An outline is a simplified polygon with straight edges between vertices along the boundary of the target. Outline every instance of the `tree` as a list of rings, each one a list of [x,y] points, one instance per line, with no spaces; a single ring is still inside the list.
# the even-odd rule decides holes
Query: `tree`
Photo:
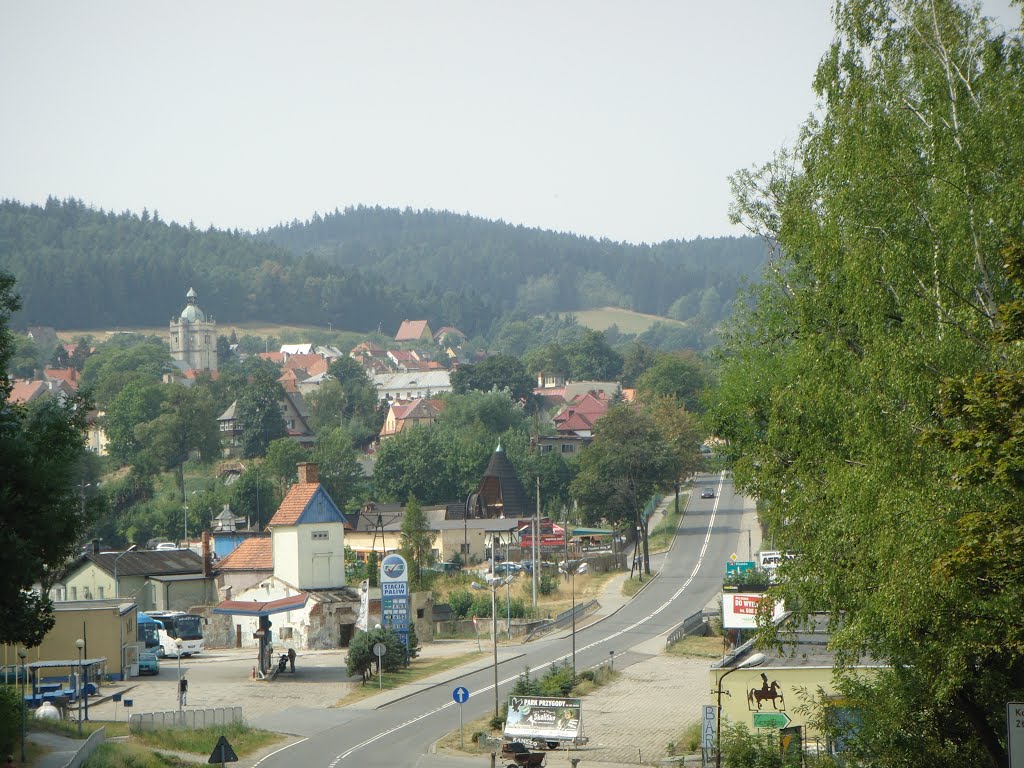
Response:
[[[599,381],[611,381],[616,379],[622,371],[623,358],[610,346],[602,333],[591,329],[586,329],[580,339],[566,346],[566,357],[569,364],[569,374],[572,379],[578,381],[594,380]]]
[[[268,475],[277,481],[282,495],[289,485],[297,481],[298,473],[298,464],[309,458],[305,449],[295,441],[286,437],[274,440],[269,445],[262,466],[266,471]]]
[[[766,238],[774,257],[764,283],[737,311],[721,350],[720,385],[712,399],[711,430],[722,437],[737,485],[760,499],[762,522],[779,545],[801,553],[782,569],[774,593],[798,612],[829,611],[842,684],[861,720],[853,748],[879,766],[1005,766],[1005,702],[1024,694],[1024,636],[1020,616],[1020,517],[1016,428],[1021,362],[1016,342],[1005,343],[1017,317],[1020,229],[1024,168],[1024,48],[1020,38],[994,34],[974,10],[946,0],[839,3],[836,41],[822,60],[815,79],[824,113],[806,125],[797,148],[734,177],[735,218]],[[841,671],[865,655],[889,666],[868,682]]]
[[[658,356],[655,350],[644,344],[634,341],[627,349],[624,356],[621,377],[621,382],[624,387],[634,387],[640,376],[657,362]]]
[[[52,606],[46,594],[32,591],[35,584],[49,585],[54,571],[62,567],[75,551],[89,520],[83,518],[77,484],[85,450],[85,417],[92,404],[84,393],[66,400],[51,398],[30,409],[10,403],[11,382],[5,372],[12,354],[12,338],[7,328],[11,314],[20,308],[12,276],[0,272],[0,468],[0,541],[5,561],[0,582],[0,642],[36,647],[53,625]]]
[[[451,374],[452,391],[458,394],[465,394],[471,391],[489,392],[493,390],[507,390],[514,400],[528,400],[532,398],[533,384],[522,362],[515,357],[500,354],[489,357],[477,364],[461,366]]]
[[[319,435],[310,459],[320,466],[320,481],[339,509],[343,509],[348,501],[356,497],[356,490],[363,478],[363,473],[349,435],[342,429],[337,427],[323,431]]]
[[[144,467],[148,466],[158,470],[176,470],[181,498],[185,498],[183,466],[194,450],[202,460],[209,461],[218,455],[220,446],[216,419],[217,415],[211,394],[207,390],[197,387],[187,388],[176,383],[162,386],[163,401],[160,415],[154,419],[137,425],[134,431],[136,442],[140,449],[134,460],[135,466]]]
[[[582,452],[579,458],[579,471],[571,486],[571,492],[581,505],[585,520],[594,523],[606,521],[618,527],[639,527],[642,539],[644,568],[650,574],[647,540],[647,519],[640,514],[657,489],[671,487],[679,476],[681,465],[680,457],[659,431],[655,422],[647,413],[630,403],[612,405],[595,425],[593,441]]]
[[[434,533],[430,530],[428,520],[415,496],[410,495],[406,504],[401,524],[400,543],[400,551],[415,572],[413,583],[416,589],[422,589],[424,585],[423,580],[423,573],[425,568],[434,562],[433,549]]]
[[[702,362],[693,352],[659,353],[654,364],[637,379],[636,386],[643,397],[653,397],[668,396],[676,398],[691,411],[697,411],[699,407],[699,399],[705,385],[706,377]]]
[[[159,383],[139,379],[128,383],[114,397],[107,408],[105,428],[108,438],[108,454],[121,464],[133,464],[142,446],[135,432],[136,426],[151,421],[159,416],[163,395],[163,388]]]
[[[248,458],[263,456],[272,441],[286,436],[287,432],[281,410],[280,402],[284,396],[282,387],[276,380],[276,371],[257,369],[239,394],[236,409],[236,416],[242,428],[241,440],[243,456]]]

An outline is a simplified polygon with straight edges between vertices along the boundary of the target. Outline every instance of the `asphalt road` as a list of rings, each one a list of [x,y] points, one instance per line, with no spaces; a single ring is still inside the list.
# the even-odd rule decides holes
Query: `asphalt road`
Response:
[[[684,618],[702,609],[721,587],[722,565],[736,549],[744,500],[735,496],[729,476],[703,476],[693,483],[695,487],[716,487],[715,499],[700,499],[697,494],[692,495],[672,550],[654,560],[659,576],[617,612],[598,623],[576,631],[576,665],[578,670],[607,663],[612,651],[617,669],[653,655],[665,644],[662,636],[677,626]],[[494,712],[494,684],[493,667],[453,679],[450,684],[423,690],[373,710],[353,705],[333,710],[293,707],[278,715],[283,725],[287,721],[289,732],[304,734],[305,738],[266,756],[255,764],[265,768],[360,766],[386,768],[459,764],[458,758],[429,755],[430,745],[440,736],[459,727],[459,711],[451,696],[455,686],[464,686],[472,693],[463,707],[463,717],[466,722]],[[524,645],[514,650],[523,654],[499,664],[499,701],[504,701],[515,679],[527,667],[533,672],[544,672],[551,663],[571,657],[571,635],[559,635]],[[478,757],[465,764],[480,765]]]

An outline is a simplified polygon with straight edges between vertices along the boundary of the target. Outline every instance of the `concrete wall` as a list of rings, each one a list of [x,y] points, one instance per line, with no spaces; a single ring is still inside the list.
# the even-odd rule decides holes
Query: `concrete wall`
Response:
[[[313,523],[297,526],[298,565],[299,569],[298,581],[294,582],[300,589],[327,589],[345,586],[344,557],[345,535],[343,522],[335,523]],[[314,538],[315,535],[327,533],[327,538]],[[275,554],[277,549],[275,539]]]
[[[272,531],[272,545],[274,572],[277,577],[291,584],[299,584],[300,572],[298,542],[298,531],[296,526],[277,526]]]

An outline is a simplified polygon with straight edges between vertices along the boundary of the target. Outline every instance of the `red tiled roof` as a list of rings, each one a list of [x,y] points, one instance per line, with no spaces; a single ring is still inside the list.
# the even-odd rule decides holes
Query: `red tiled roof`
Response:
[[[412,341],[420,339],[423,336],[428,324],[426,320],[418,320],[416,321],[404,320],[395,336],[395,341]]]
[[[273,570],[272,545],[271,536],[259,536],[244,539],[237,548],[217,563],[217,570]]]
[[[11,403],[28,403],[46,394],[49,390],[46,382],[35,380],[14,380],[9,400]]]
[[[557,425],[556,429],[560,432],[570,431],[589,430],[593,430],[593,423],[585,414],[573,413],[566,419]]]
[[[318,354],[313,353],[309,354],[295,354],[289,355],[283,366],[286,369],[297,368],[305,370],[309,370],[310,366],[323,361],[323,358]]]
[[[265,352],[258,354],[258,357],[279,364],[283,363],[285,359],[284,353],[278,352]]]
[[[73,368],[63,368],[59,369],[49,368],[44,368],[44,374],[47,378],[57,380],[64,381],[74,389],[77,389],[79,375],[77,370]]]
[[[298,521],[306,507],[320,486],[320,483],[295,483],[290,488],[286,496],[269,523],[270,526],[279,525],[295,525]]]

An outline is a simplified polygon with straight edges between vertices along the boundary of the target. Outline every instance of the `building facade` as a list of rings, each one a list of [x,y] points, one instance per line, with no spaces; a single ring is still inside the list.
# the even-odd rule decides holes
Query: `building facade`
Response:
[[[185,369],[216,371],[218,366],[217,347],[217,331],[215,321],[201,310],[197,302],[198,296],[194,288],[190,288],[186,296],[187,304],[178,317],[172,317],[169,327],[169,338],[171,357]]]

